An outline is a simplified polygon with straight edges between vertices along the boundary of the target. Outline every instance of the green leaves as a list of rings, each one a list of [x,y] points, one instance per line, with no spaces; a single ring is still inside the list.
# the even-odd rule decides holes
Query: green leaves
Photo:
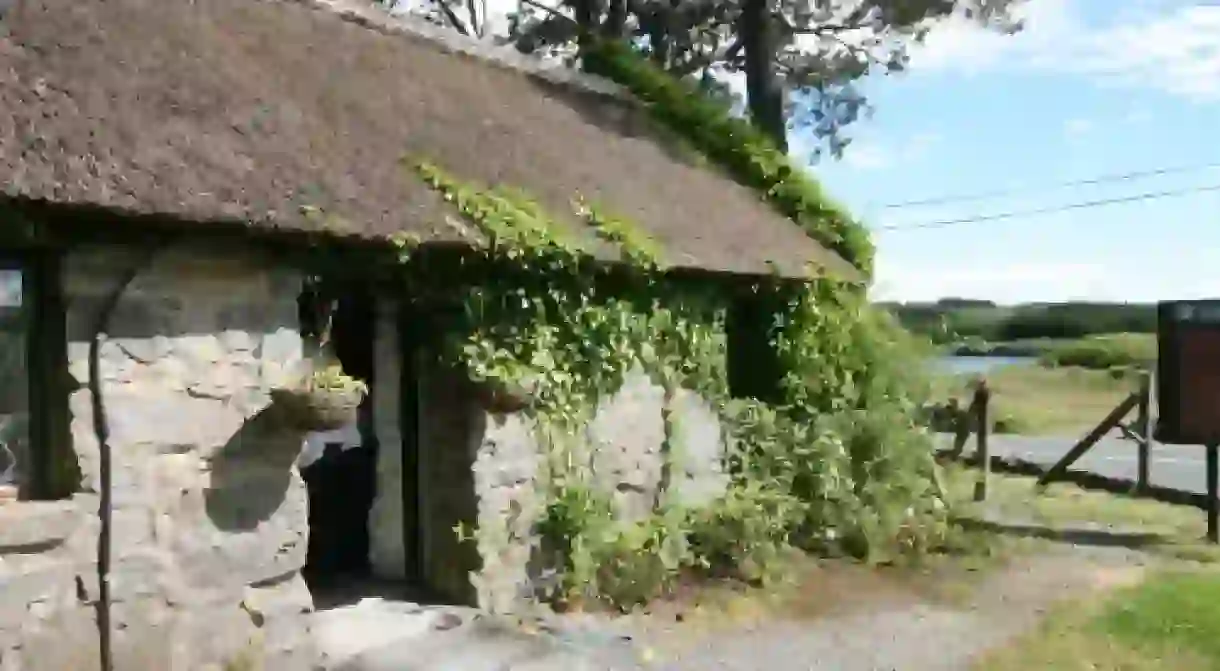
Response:
[[[837,253],[868,277],[872,272],[874,249],[866,229],[824,194],[819,185],[748,121],[734,117],[725,106],[709,98],[687,81],[678,79],[656,67],[627,44],[606,40],[593,45],[585,55],[585,69],[612,80],[646,103],[654,119],[687,141],[741,184],[756,190],[778,211],[798,224],[811,238]]]
[[[909,419],[918,396],[918,360],[906,346],[906,333],[866,302],[856,286],[821,278],[798,284],[771,277],[754,287],[774,308],[770,335],[785,372],[781,404],[730,400],[727,379],[726,298],[714,287],[678,282],[663,272],[660,246],[629,224],[577,198],[576,217],[621,251],[622,263],[611,268],[574,242],[574,237],[526,195],[506,187],[485,188],[462,184],[431,164],[420,164],[418,175],[450,201],[487,242],[449,273],[432,273],[415,254],[402,255],[404,274],[422,294],[437,291],[461,298],[463,307],[446,333],[443,352],[475,378],[517,383],[531,391],[529,408],[547,469],[543,482],[544,506],[535,530],[559,571],[556,598],[566,602],[600,599],[625,607],[662,594],[684,568],[700,568],[754,580],[768,578],[787,546],[879,558],[933,547],[943,526],[943,509],[931,505],[931,446]],[[730,449],[725,460],[733,483],[717,502],[694,511],[661,502],[646,519],[621,521],[610,493],[591,480],[585,430],[599,403],[618,391],[629,372],[638,366],[669,393],[680,387],[695,391],[718,408]],[[759,173],[785,174],[786,159],[758,149],[753,138],[734,129],[743,144],[741,159],[757,165]],[[805,198],[785,176],[767,187],[775,198]],[[661,86],[652,99],[667,100],[674,92]],[[488,529],[479,543],[495,545]],[[666,416],[667,444],[675,427]]]

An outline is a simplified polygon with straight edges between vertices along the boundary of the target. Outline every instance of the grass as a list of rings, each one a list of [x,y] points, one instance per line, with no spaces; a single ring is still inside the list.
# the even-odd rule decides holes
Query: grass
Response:
[[[1080,601],[1051,606],[1048,617],[1036,630],[980,660],[978,671],[1025,671],[1029,669],[1071,671],[1198,671],[1220,669],[1220,564],[1191,563],[1191,572],[1183,572],[1180,556],[1189,549],[1192,559],[1220,559],[1213,547],[1201,545],[1206,522],[1201,511],[1158,502],[1083,490],[1071,484],[1055,484],[1038,493],[1033,478],[993,473],[986,504],[969,503],[977,471],[950,464],[944,470],[944,482],[958,522],[949,551],[915,562],[876,567],[853,561],[817,559],[794,553],[788,580],[757,588],[740,583],[697,584],[642,614],[650,631],[663,634],[663,649],[676,653],[718,632],[773,619],[811,621],[889,605],[916,602],[972,606],[985,579],[1015,560],[1047,551],[1057,537],[1084,528],[1111,532],[1117,540],[1143,534],[1139,547],[1148,552],[1149,566],[1176,566],[1176,573],[1148,573],[1143,569],[1098,575],[1097,585],[1072,593],[1084,595]],[[1028,522],[1003,528],[980,528],[967,522],[998,519]],[[1030,536],[1015,530],[1028,526],[1048,533]]]
[[[1130,368],[1148,368],[1155,362],[1157,345],[1155,334],[1146,334],[1121,333],[1115,334],[1093,336],[1077,340],[1061,342],[1050,345],[1039,357],[1039,362],[1045,366],[1071,366],[1087,368],[1093,370],[1104,370]]]
[[[1072,367],[1048,367],[1015,365],[998,368],[986,375],[992,394],[992,417],[997,423],[996,432],[1041,435],[1072,435],[1085,432],[1102,419],[1135,388],[1135,379],[1129,375],[1118,375],[1113,372]],[[956,375],[943,377],[935,381],[934,398],[942,402],[953,397],[961,399],[963,406],[968,405],[975,375]]]
[[[1220,572],[1199,570],[1179,571],[1156,574],[1137,586],[1116,591],[1102,599],[1062,606],[1033,633],[981,660],[976,667],[981,671],[1015,671],[1029,669],[1045,669],[1049,671],[1213,671],[1220,668]]]
[[[1009,551],[1034,550],[1056,536],[1070,540],[1074,532],[1084,530],[1111,534],[1114,539],[1125,538],[1165,565],[1179,568],[1158,572],[1134,586],[1056,606],[1035,631],[983,658],[975,667],[980,671],[1024,671],[1031,668],[1052,671],[1215,671],[1220,665],[1220,550],[1204,543],[1205,519],[1202,511],[1148,500],[1087,491],[1070,484],[1053,484],[1038,495],[1033,478],[993,474],[986,510],[989,518],[1028,520],[1030,526],[1046,532],[1042,538],[1024,538],[1008,543]],[[945,474],[956,499],[976,481],[979,472],[951,466]],[[981,504],[958,506],[963,518],[981,517]]]
[[[1086,530],[1128,535],[1143,549],[1170,559],[1187,559],[1209,563],[1220,563],[1220,550],[1204,543],[1206,525],[1203,511],[1190,507],[1173,505],[1153,500],[1086,490],[1069,483],[1053,483],[1039,493],[1032,477],[993,473],[989,482],[989,496],[984,508],[989,515],[1023,522],[1047,531],[1046,536],[1064,535],[1073,531]],[[948,466],[945,477],[951,500],[966,501],[978,477],[978,470]],[[984,509],[972,503],[958,505],[958,514],[967,520],[980,519]]]
[[[1039,494],[1031,477],[992,473],[987,503],[975,504],[970,500],[979,471],[949,464],[943,472],[947,498],[955,502],[954,513],[958,523],[945,548],[916,562],[871,566],[857,561],[814,558],[795,552],[784,560],[789,564],[785,580],[760,588],[733,581],[691,584],[666,604],[656,605],[667,612],[684,611],[682,619],[692,621],[706,617],[732,620],[779,616],[809,619],[867,606],[874,599],[901,595],[931,602],[957,602],[987,572],[1025,554],[1045,550],[1055,537],[1085,528],[1132,537],[1152,556],[1172,560],[1184,558],[1220,564],[1220,550],[1204,545],[1205,518],[1201,510],[1156,501],[1085,490],[1068,483],[1052,484]],[[1034,536],[1003,530],[979,528],[969,522],[994,517],[1021,521],[1046,533]]]

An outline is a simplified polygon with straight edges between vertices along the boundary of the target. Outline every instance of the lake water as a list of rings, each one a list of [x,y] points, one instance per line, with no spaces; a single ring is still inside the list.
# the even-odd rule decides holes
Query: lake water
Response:
[[[1027,365],[1035,361],[1035,358],[1025,357],[1001,356],[947,356],[936,359],[934,365],[938,370],[956,374],[974,374],[988,372],[1000,367],[1015,365]]]

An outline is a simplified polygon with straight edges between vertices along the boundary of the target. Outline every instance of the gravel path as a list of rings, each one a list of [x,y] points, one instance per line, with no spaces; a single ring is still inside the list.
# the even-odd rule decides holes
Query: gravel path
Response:
[[[461,626],[391,641],[328,668],[347,671],[966,671],[976,657],[1034,628],[1049,607],[1064,599],[1137,581],[1143,572],[1147,556],[1124,548],[1099,548],[1063,544],[1021,559],[980,579],[961,599],[934,598],[916,593],[909,583],[900,589],[879,589],[875,572],[828,573],[829,580],[814,588],[822,599],[849,604],[852,608],[800,619],[762,619],[755,625],[723,624],[712,630],[678,622],[674,612],[607,620],[597,616],[564,617],[530,630],[493,626],[467,614],[452,618]],[[648,662],[640,653],[653,652]]]
[[[912,599],[876,603],[856,613],[807,621],[770,622],[749,630],[725,630],[706,635],[693,645],[676,649],[666,644],[664,632],[643,636],[657,641],[659,649],[670,649],[653,668],[669,671],[700,671],[713,669],[773,671],[951,671],[968,669],[973,658],[1032,629],[1049,606],[1072,595],[1134,581],[1142,573],[1143,557],[1126,549],[1103,549],[1066,546],[1047,554],[1023,560],[987,578],[971,598],[961,605],[932,604]]]

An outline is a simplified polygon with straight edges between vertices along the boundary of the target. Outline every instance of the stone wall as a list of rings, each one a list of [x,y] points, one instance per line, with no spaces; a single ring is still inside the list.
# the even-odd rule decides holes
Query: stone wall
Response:
[[[194,248],[189,254],[164,252],[134,279],[115,311],[101,353],[101,375],[113,453],[113,562],[110,574],[114,651],[118,670],[162,669],[192,671],[223,668],[224,663],[251,656],[263,669],[309,669],[314,661],[307,630],[312,601],[299,572],[305,560],[307,530],[306,489],[292,465],[300,449],[301,435],[278,427],[266,410],[269,390],[302,355],[295,302],[300,278],[270,263],[224,249],[212,254]],[[120,250],[96,249],[71,254],[64,268],[70,372],[80,386],[70,397],[72,439],[83,476],[82,491],[73,501],[0,505],[0,671],[86,670],[98,667],[96,540],[99,451],[93,430],[86,355],[95,313],[135,257]]]
[[[542,510],[538,488],[543,460],[531,423],[521,414],[499,415],[480,410],[470,385],[452,372],[433,369],[422,383],[421,458],[426,465],[421,480],[424,487],[425,562],[433,567],[426,577],[449,593],[462,590],[482,607],[501,612],[519,608],[534,592],[538,580],[531,567],[531,528]],[[718,415],[699,395],[681,389],[667,401],[664,390],[639,369],[630,374],[620,390],[600,405],[586,435],[579,438],[578,467],[584,467],[601,489],[613,496],[623,517],[636,518],[648,514],[657,500],[665,456],[663,452],[665,433],[663,410],[667,403],[674,426],[669,494],[687,505],[698,505],[716,497],[728,484],[722,469],[723,442]],[[477,520],[479,529],[476,555],[472,559],[468,547],[458,548],[452,526]]]
[[[391,579],[405,579],[407,567],[407,545],[404,538],[404,487],[416,487],[416,473],[404,472],[403,453],[401,380],[402,368],[397,306],[392,300],[382,298],[376,302],[373,354],[377,377],[373,399],[373,420],[378,446],[375,499],[369,516],[370,563],[376,577]]]

